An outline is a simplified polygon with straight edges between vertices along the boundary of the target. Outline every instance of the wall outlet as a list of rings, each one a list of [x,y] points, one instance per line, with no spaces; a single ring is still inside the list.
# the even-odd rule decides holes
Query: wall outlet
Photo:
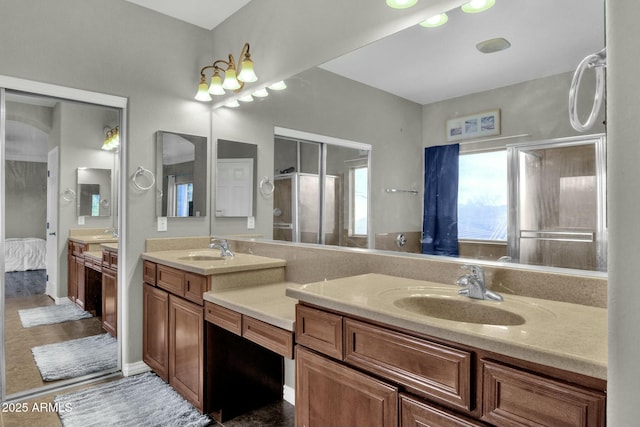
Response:
[[[83,216],[79,216],[78,219],[78,225],[84,225],[85,223],[85,217]]]
[[[158,217],[157,220],[157,231],[161,232],[166,231],[167,231],[167,217]]]
[[[255,227],[255,218],[256,217],[251,216],[247,217],[247,228],[250,229],[254,229]]]

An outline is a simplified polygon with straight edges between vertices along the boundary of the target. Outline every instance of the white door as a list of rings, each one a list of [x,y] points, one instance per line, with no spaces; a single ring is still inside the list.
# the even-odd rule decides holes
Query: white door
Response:
[[[57,286],[58,264],[57,256],[58,242],[57,234],[58,188],[58,149],[57,147],[48,152],[47,204],[46,245],[46,267],[47,273],[46,294],[50,296],[57,302]]]
[[[218,217],[248,217],[253,216],[253,158],[240,158],[238,159],[217,159],[216,192],[216,198],[215,215]]]

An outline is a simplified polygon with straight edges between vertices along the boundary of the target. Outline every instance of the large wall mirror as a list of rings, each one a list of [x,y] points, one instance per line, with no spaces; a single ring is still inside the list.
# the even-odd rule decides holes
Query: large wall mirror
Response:
[[[160,217],[199,217],[207,215],[206,196],[207,141],[206,137],[170,132],[156,131],[157,155],[156,166],[157,170],[156,175],[160,186],[157,195],[156,215]]]
[[[77,169],[77,215],[93,217],[102,216],[111,216],[112,185],[111,169],[102,169],[81,167]]]
[[[460,157],[500,150],[505,174],[499,184],[508,192],[506,145],[562,139],[579,135],[570,125],[568,110],[568,95],[574,70],[584,57],[604,48],[604,2],[600,0],[537,1],[519,0],[498,3],[492,8],[480,14],[465,14],[458,8],[448,11],[449,22],[440,28],[427,28],[417,25],[287,79],[287,90],[236,110],[234,114],[245,114],[253,120],[263,120],[263,128],[278,126],[371,144],[371,228],[374,248],[420,253],[423,220],[424,158],[426,147],[460,143]],[[447,121],[490,110],[499,110],[501,122],[500,132],[490,137],[450,141],[446,133]],[[489,261],[507,262],[507,238],[498,241],[460,240],[460,257]],[[593,104],[594,72],[585,72],[577,108],[586,115]],[[504,50],[490,49],[484,54],[482,41],[504,37],[511,46]],[[274,177],[285,169],[279,151],[274,143]],[[394,69],[394,78],[380,72],[379,63],[403,64]],[[604,112],[589,133],[596,135],[605,134]],[[264,236],[276,238],[276,231],[264,229]],[[400,234],[406,237],[406,245],[398,247]],[[545,22],[545,32],[539,30],[539,22]],[[256,219],[261,223],[269,221],[263,217]],[[270,224],[277,225],[277,217]],[[552,263],[545,266],[561,267]]]
[[[254,217],[256,210],[256,190],[257,160],[257,145],[252,144],[218,139],[217,143],[216,170],[215,217]]]

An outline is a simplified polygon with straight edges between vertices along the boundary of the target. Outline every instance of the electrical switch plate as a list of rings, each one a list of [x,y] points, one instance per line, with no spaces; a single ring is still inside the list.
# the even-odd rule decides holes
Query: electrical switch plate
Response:
[[[157,231],[167,231],[167,217],[158,217],[157,220]]]
[[[255,227],[255,218],[256,217],[251,216],[247,217],[247,228],[250,229],[254,229]]]
[[[85,223],[85,217],[83,216],[79,216],[78,219],[78,225],[84,225]]]

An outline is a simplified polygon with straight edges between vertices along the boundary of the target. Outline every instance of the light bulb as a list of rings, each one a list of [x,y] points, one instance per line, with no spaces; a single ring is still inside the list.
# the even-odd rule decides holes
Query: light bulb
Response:
[[[471,1],[461,6],[462,11],[469,13],[475,13],[482,12],[487,10],[495,5],[495,0],[471,0]]]
[[[209,93],[213,95],[223,95],[226,93],[225,92],[222,85],[222,79],[218,71],[216,70],[213,75],[210,82],[209,89]]]
[[[209,93],[209,89],[206,83],[203,79],[198,86],[198,88],[197,92],[195,96],[195,99],[199,101],[211,101],[212,99]]]
[[[234,108],[240,107],[240,105],[238,101],[236,100],[232,100],[234,101],[231,101],[224,105],[227,107]]]
[[[254,100],[252,96],[252,95],[249,94],[239,98],[239,101],[246,102],[252,102]]]
[[[437,27],[443,25],[448,21],[448,17],[446,13],[440,13],[442,14],[435,15],[420,23],[420,25],[424,27],[431,28]]]
[[[408,8],[414,6],[417,2],[417,0],[386,0],[386,4],[390,7],[396,9],[403,9]]]
[[[269,86],[268,85],[269,89],[276,90],[283,90],[287,88],[287,87],[284,81],[279,81]]]
[[[253,96],[256,97],[267,97],[269,94],[265,87],[260,89],[252,93]]]
[[[241,86],[237,79],[236,72],[235,68],[230,68],[225,71],[225,78],[221,88],[228,90],[238,90]]]
[[[254,82],[258,79],[254,71],[253,61],[247,57],[245,57],[241,64],[240,72],[237,77],[239,81],[248,82]]]

